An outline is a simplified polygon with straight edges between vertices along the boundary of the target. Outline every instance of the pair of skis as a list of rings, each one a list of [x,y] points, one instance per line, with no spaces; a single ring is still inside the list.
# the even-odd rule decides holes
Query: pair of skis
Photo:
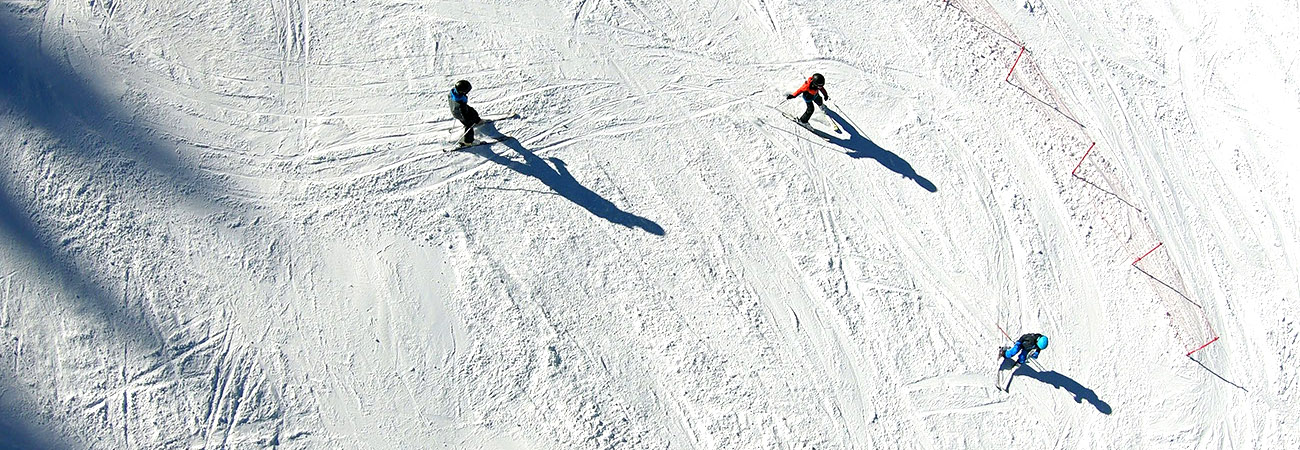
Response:
[[[477,139],[470,143],[457,142],[454,146],[444,150],[447,152],[458,151],[480,146],[492,144],[514,139],[512,136],[502,136],[486,139]]]
[[[804,128],[815,133],[819,131],[812,127],[810,123],[801,121],[796,117],[784,111],[779,111],[783,116],[799,125]],[[828,123],[834,127],[834,132],[838,133],[842,131],[839,126],[833,120],[829,120],[829,118],[827,115]],[[822,115],[825,115],[824,111]]]
[[[1011,346],[999,347],[999,357],[998,362],[996,388],[1004,392],[1009,392],[1009,387],[1014,376],[1015,370],[1022,364],[1004,355]],[[1034,370],[1042,372],[1041,367],[1036,367],[1030,362],[1031,360],[1027,358],[1023,364],[1028,365]],[[1001,367],[1005,364],[1004,360],[1011,362],[1011,366],[1005,370]],[[1004,386],[1002,381],[1004,373],[1010,373]]]
[[[817,134],[818,130],[816,130],[807,122],[800,121],[798,118],[782,109],[782,106],[793,99],[788,97],[786,100],[773,107],[785,117],[793,121],[808,130]],[[834,133],[840,133],[841,129],[837,123],[829,117],[825,110],[826,106],[824,105],[819,105],[817,111],[821,113],[821,117],[826,118],[825,123],[830,124],[834,129]]]
[[[468,143],[461,142],[470,129],[476,129],[484,125],[503,120],[516,119],[521,117],[518,113],[513,114],[494,116],[481,119],[478,123],[460,132],[453,140],[453,146],[443,151],[447,152],[458,151],[484,145],[488,145],[509,140],[515,138],[505,135],[496,136],[485,139],[477,139],[472,142]],[[454,132],[458,127],[452,127],[448,132]]]

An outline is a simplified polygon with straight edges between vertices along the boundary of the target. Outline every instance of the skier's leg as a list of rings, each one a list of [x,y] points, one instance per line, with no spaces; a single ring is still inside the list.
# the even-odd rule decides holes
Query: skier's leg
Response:
[[[814,106],[812,101],[806,101],[806,109],[804,113],[800,116],[799,121],[803,123],[808,123],[814,111]]]
[[[826,106],[823,102],[823,98],[819,95],[814,97],[815,101],[819,107],[819,109],[825,118],[828,123],[833,126],[836,132],[840,132],[840,127],[836,120],[832,119],[827,112]]]
[[[1006,349],[1004,353],[1004,357],[1010,359],[1014,357],[1019,351],[1019,347],[1018,343],[1016,343]]]
[[[466,117],[460,121],[464,128],[460,141],[461,144],[465,144],[467,145],[473,142],[474,138],[474,127],[477,121],[470,121],[471,117]]]
[[[473,124],[466,124],[465,127],[466,129],[464,137],[462,138],[462,142],[468,144],[473,142],[475,137],[474,126]]]

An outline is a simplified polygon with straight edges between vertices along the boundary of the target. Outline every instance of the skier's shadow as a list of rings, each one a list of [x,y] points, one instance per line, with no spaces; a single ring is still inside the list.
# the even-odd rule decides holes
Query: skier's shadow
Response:
[[[832,143],[848,149],[847,155],[854,158],[869,158],[874,159],[884,167],[914,181],[920,186],[930,192],[937,192],[937,187],[931,181],[916,173],[915,169],[905,160],[896,154],[882,148],[863,135],[848,121],[835,111],[829,108],[822,108],[829,118],[840,125],[849,136],[848,140],[835,135],[812,129],[812,131]]]
[[[622,210],[608,200],[582,185],[570,174],[564,162],[557,158],[542,158],[522,146],[517,140],[510,139],[501,142],[524,158],[522,163],[493,152],[489,146],[480,146],[467,150],[472,153],[524,175],[534,177],[550,188],[557,194],[569,200],[593,214],[610,222],[632,228],[640,228],[652,234],[661,236],[665,234],[664,229],[653,221]],[[480,127],[485,136],[494,137],[501,136],[488,124]]]
[[[1060,389],[1064,389],[1073,395],[1076,403],[1086,401],[1092,405],[1100,412],[1107,415],[1113,413],[1110,405],[1100,399],[1094,390],[1085,387],[1071,378],[1055,371],[1039,371],[1027,364],[1022,364],[1011,374],[1012,379],[1017,375],[1023,375]],[[1009,368],[1011,364],[1010,360],[1004,358],[1002,368]],[[1011,379],[1007,381],[1007,388],[1009,389]]]

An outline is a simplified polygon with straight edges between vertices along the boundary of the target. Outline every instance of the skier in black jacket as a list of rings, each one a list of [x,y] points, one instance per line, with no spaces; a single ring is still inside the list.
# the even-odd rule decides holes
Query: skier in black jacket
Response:
[[[464,125],[465,129],[459,142],[460,145],[465,146],[472,145],[474,141],[474,127],[481,123],[481,119],[477,111],[468,105],[468,94],[472,88],[471,82],[465,80],[458,80],[448,95],[449,104],[453,117]]]

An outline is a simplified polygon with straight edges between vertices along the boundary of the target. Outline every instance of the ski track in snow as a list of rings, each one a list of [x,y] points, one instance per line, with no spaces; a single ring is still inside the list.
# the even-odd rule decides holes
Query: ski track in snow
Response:
[[[1300,447],[1298,277],[1296,122],[1300,115],[1295,2],[1090,2],[977,0],[900,2],[558,0],[391,2],[74,2],[0,1],[0,127],[5,134],[0,189],[0,448],[1293,448]],[[516,140],[446,153],[458,127],[446,110],[447,89],[458,78],[473,80],[472,104],[486,115],[521,115],[491,125]],[[825,74],[841,133],[821,139],[780,116],[804,105],[780,100],[814,70]],[[1036,369],[1017,369],[1006,393],[995,388],[994,349],[1005,343],[1007,333],[1044,332],[1054,339]],[[1190,299],[1201,305],[1221,339],[1189,361],[1183,317]],[[1015,85],[1002,81],[1019,50],[996,19],[1029,47]],[[1148,278],[1129,264],[1159,241]],[[1095,140],[1077,179],[1071,170]]]

